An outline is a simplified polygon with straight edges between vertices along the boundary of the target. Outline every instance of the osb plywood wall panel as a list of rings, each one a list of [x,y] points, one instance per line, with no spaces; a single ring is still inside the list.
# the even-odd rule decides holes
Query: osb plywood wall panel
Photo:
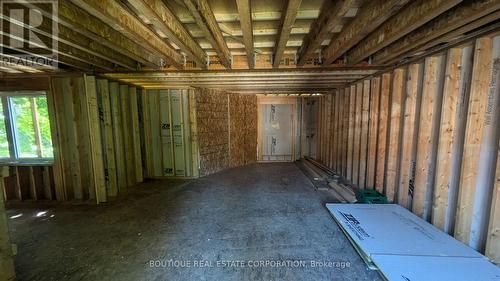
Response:
[[[196,93],[197,123],[200,160],[200,176],[208,175],[229,167],[229,129],[228,124],[229,120],[228,109],[228,93],[205,89],[198,89]]]
[[[229,103],[230,149],[230,167],[235,167],[256,162],[257,130],[256,118],[257,112],[256,95],[244,95],[230,94],[229,99]]]

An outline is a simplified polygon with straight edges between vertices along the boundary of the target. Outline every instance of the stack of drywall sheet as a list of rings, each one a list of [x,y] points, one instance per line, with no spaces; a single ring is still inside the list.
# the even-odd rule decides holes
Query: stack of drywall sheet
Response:
[[[406,209],[396,204],[326,204],[327,208],[363,259],[370,265],[380,270],[381,275],[388,280],[438,280],[442,281],[447,280],[459,281],[464,280],[500,280],[500,269],[491,263],[482,255],[413,214]]]

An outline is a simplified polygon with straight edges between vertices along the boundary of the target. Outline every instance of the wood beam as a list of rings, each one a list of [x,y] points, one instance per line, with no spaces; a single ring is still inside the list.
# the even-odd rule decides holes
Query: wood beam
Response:
[[[126,10],[116,1],[84,0],[70,0],[75,4],[89,13],[96,16],[131,40],[145,48],[151,52],[157,52],[164,56],[167,64],[170,64],[179,69],[181,69],[183,64],[183,59],[180,54],[156,34],[150,30],[147,26]]]
[[[317,49],[321,48],[322,42],[329,38],[331,30],[333,30],[336,26],[344,24],[342,23],[347,14],[353,9],[359,8],[359,1],[355,0],[350,0],[334,1],[328,0],[330,1],[324,1],[319,17],[313,24],[309,33],[304,39],[303,43],[298,53],[299,60],[297,64],[300,67],[304,65],[308,59],[309,59],[313,56]]]
[[[294,25],[296,16],[302,0],[289,0],[285,1],[286,5],[281,17],[277,40],[273,53],[274,53],[273,67],[278,68],[280,63],[293,26]]]
[[[385,63],[407,55],[410,52],[429,42],[437,39],[445,34],[490,14],[500,9],[500,0],[487,0],[483,1],[467,1],[449,10],[428,24],[414,31],[392,44],[376,53],[373,57],[373,63]]]
[[[383,48],[387,46],[433,19],[449,9],[463,1],[463,0],[421,0],[414,1],[406,7],[399,13],[382,24],[377,30],[364,39],[350,51],[347,54],[347,62],[350,66],[356,64]]]
[[[231,68],[231,54],[225,40],[220,27],[219,26],[209,4],[206,0],[184,0],[185,4],[195,19],[196,23],[202,31],[206,39],[209,41],[216,52],[223,66],[228,69]]]
[[[60,28],[59,32],[59,36],[64,37],[67,29],[82,35],[81,38],[89,38],[95,47],[96,42],[114,51],[130,58],[146,66],[158,69],[161,55],[157,52],[151,52],[139,45],[97,18],[93,16],[66,0],[60,0],[58,3],[58,16],[57,20]],[[107,57],[114,58],[113,56],[103,52]]]
[[[254,56],[253,28],[252,24],[251,5],[250,0],[236,0],[240,21],[241,28],[242,30],[244,43],[247,56],[248,65],[249,69],[253,69],[255,67]]]
[[[205,52],[203,50],[179,21],[171,10],[165,5],[163,1],[151,0],[130,0],[128,1],[140,14],[140,16],[146,17],[156,29],[160,31],[166,35],[168,39],[176,45],[192,59],[200,68],[207,68],[207,61]]]
[[[408,0],[372,0],[374,1],[369,1],[363,6],[355,19],[341,31],[341,33],[334,37],[324,53],[325,57],[323,63],[324,66],[328,66],[350,49],[392,16],[396,14],[400,9],[410,1]]]

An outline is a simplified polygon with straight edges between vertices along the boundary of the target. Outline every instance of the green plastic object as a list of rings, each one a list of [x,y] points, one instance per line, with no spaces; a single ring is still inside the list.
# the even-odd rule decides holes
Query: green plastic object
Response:
[[[356,191],[356,193],[357,203],[366,204],[387,204],[388,202],[387,197],[380,193],[376,190],[372,189],[361,189]]]

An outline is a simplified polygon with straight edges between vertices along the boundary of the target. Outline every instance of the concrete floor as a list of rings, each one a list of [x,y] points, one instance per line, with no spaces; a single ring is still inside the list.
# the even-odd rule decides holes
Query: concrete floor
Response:
[[[63,204],[50,205],[43,209],[26,206],[11,207],[8,211],[8,217],[23,215],[9,220],[11,235],[18,248],[18,254],[15,259],[18,280],[249,280],[381,280],[376,272],[367,270],[364,264],[324,207],[325,202],[336,202],[327,191],[316,191],[301,171],[292,163],[273,164],[257,164],[227,170],[211,176],[192,181],[151,181],[140,185],[121,197],[109,203],[96,206]],[[336,262],[323,266],[312,267],[311,261]],[[299,261],[290,266],[274,264],[274,261],[292,261]],[[151,261],[155,261],[158,267],[150,267]],[[224,265],[222,261],[233,261]]]

